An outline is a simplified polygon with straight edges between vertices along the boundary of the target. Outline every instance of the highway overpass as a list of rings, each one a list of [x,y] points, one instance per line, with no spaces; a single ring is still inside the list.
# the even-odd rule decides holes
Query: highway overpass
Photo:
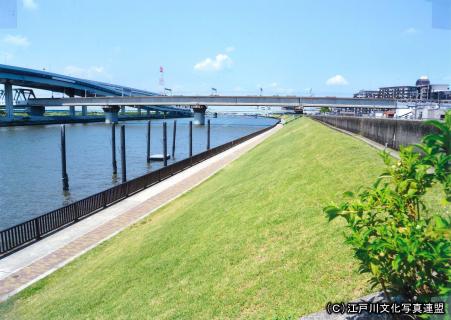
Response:
[[[388,99],[371,99],[324,97],[278,96],[163,96],[153,92],[96,81],[83,79],[42,71],[0,64],[0,83],[4,84],[4,99],[8,118],[12,120],[14,108],[13,86],[23,87],[46,90],[63,93],[67,97],[59,98],[34,98],[30,95],[24,102],[16,102],[17,106],[26,107],[30,115],[43,115],[46,107],[56,107],[67,106],[71,110],[71,114],[75,116],[75,107],[80,105],[85,113],[87,106],[102,106],[108,121],[116,121],[119,108],[127,106],[154,110],[164,112],[177,112],[191,115],[189,108],[193,109],[195,117],[195,122],[204,123],[205,110],[210,106],[276,106],[300,110],[304,107],[314,107],[327,106],[337,108],[364,108],[373,110],[380,109],[384,110],[395,109],[397,104],[396,100]]]
[[[396,109],[396,100],[388,99],[371,99],[349,98],[327,97],[276,96],[134,96],[132,97],[103,97],[81,98],[42,99],[32,99],[28,100],[28,105],[63,106],[83,105],[96,106],[117,106],[128,105],[132,106],[155,105],[168,106],[172,105],[195,106],[201,105],[210,106],[272,106],[289,107],[293,108],[297,107],[314,106],[329,106],[347,108],[355,107],[381,109]]]
[[[302,110],[303,107],[314,106],[318,107],[323,106],[327,106],[337,108],[365,108],[374,110],[379,109],[385,110],[392,109],[396,109],[396,100],[384,99],[336,98],[338,97],[312,97],[290,96],[134,96],[130,97],[101,97],[79,98],[43,99],[30,99],[26,102],[30,107],[49,106],[102,106],[110,120],[116,121],[117,117],[116,114],[121,106],[189,106],[194,110],[195,123],[200,124],[204,124],[205,112],[208,106],[273,106],[289,108],[296,110]]]
[[[44,71],[0,64],[0,84],[4,84],[4,89],[2,93],[8,118],[12,118],[15,101],[14,96],[13,86],[22,87],[45,90],[62,93],[69,97],[73,97],[77,96],[82,97],[117,96],[154,96],[158,95],[157,93],[119,85],[96,81],[83,79]],[[153,109],[159,111],[183,111],[170,106],[158,107],[154,105]],[[31,112],[43,113],[41,107],[32,108]],[[145,110],[149,106],[144,106]],[[71,110],[76,110],[72,107]]]

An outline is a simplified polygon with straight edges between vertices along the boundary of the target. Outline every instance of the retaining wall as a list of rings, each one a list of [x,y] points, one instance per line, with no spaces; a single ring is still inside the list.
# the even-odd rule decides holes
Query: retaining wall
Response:
[[[390,119],[368,118],[355,117],[335,116],[311,116],[311,118],[338,128],[358,134],[393,149],[399,150],[399,147],[420,142],[422,137],[425,135],[437,132],[436,128],[427,124],[423,121],[413,120],[400,120]]]

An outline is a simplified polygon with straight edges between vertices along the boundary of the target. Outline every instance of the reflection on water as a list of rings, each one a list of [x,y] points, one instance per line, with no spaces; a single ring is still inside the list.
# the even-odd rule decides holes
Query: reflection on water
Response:
[[[60,150],[60,125],[55,125],[0,128],[0,230],[108,188],[120,182],[120,175],[112,175],[111,146],[111,127],[103,123],[93,123],[89,124],[66,124],[67,166],[70,190],[65,193],[62,189]],[[146,121],[125,122],[126,133],[127,178],[131,179],[162,167],[162,162],[146,163]],[[256,131],[274,123],[273,119],[246,117],[218,117],[211,120],[211,148]],[[177,130],[175,159],[170,159],[168,163],[186,158],[188,154],[189,137],[188,124],[191,119],[177,119]],[[151,154],[162,153],[162,124],[164,120],[153,120],[151,130]],[[206,126],[193,126],[193,154],[206,150],[207,134]],[[120,137],[119,126],[117,126],[116,137],[116,147],[118,174],[121,170],[120,155]],[[168,120],[168,152],[172,151],[172,138],[173,120]]]

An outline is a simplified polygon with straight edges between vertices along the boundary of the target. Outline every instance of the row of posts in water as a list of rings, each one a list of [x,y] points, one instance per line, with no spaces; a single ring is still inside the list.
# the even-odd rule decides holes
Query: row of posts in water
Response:
[[[66,148],[65,125],[61,125],[61,148],[62,174],[63,190],[65,191],[69,190],[69,180],[67,172],[66,159]],[[127,182],[126,155],[125,130],[125,125],[121,125],[120,130],[121,171],[122,183]],[[113,175],[117,175],[116,144],[116,125],[113,123],[111,127],[112,155],[112,163]],[[162,133],[163,137],[163,164],[166,168],[168,159],[167,146],[167,123],[163,121],[163,129]],[[147,121],[147,146],[146,159],[147,163],[150,163],[151,159],[150,149],[151,141],[151,121]],[[189,157],[192,157],[193,153],[193,145],[192,141],[193,131],[193,124],[191,120],[189,123]],[[172,158],[175,159],[176,141],[177,121],[174,119],[172,146]],[[210,150],[210,119],[207,122],[207,140],[206,149]]]

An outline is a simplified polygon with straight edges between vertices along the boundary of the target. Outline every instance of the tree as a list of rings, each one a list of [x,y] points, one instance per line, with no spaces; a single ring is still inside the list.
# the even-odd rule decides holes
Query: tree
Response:
[[[320,113],[327,113],[331,111],[329,107],[324,106],[320,108]]]

